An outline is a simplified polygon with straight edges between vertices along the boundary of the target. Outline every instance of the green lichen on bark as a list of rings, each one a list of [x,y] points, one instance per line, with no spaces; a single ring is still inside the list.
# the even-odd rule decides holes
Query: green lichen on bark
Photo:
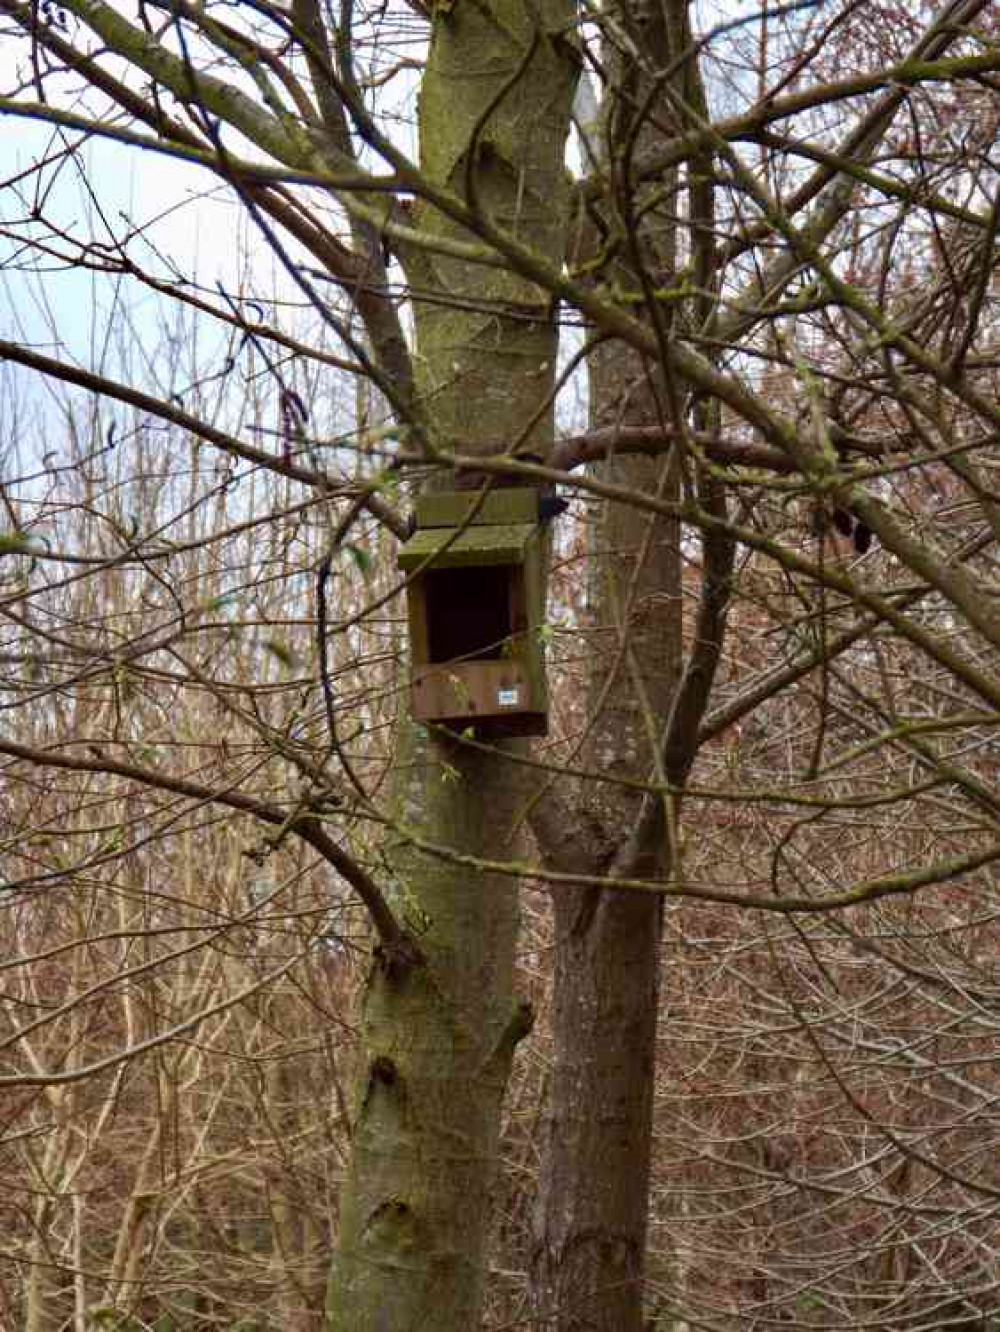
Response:
[[[569,198],[563,161],[569,114],[577,72],[576,52],[567,37],[574,11],[562,2],[530,7],[515,0],[493,5],[459,4],[437,20],[421,96],[421,167],[436,184],[450,189],[485,222],[526,245],[552,265],[561,263]],[[439,444],[468,451],[500,449],[537,417],[527,434],[533,451],[545,452],[552,430],[551,412],[546,406],[552,388],[556,350],[554,312],[549,294],[511,268],[480,265],[425,251],[413,256],[413,286],[436,299],[416,302],[419,375]],[[424,202],[414,209],[418,225],[429,238],[470,239],[455,223]]]
[[[353,1112],[352,1169],[342,1204],[340,1253],[330,1292],[330,1326],[338,1332],[380,1332],[425,1325],[443,1329],[476,1328],[482,1299],[484,1226],[498,1138],[500,1109],[516,1042],[530,1025],[513,992],[513,960],[518,921],[517,897],[510,881],[458,867],[415,850],[402,833],[389,853],[394,874],[422,911],[424,963],[394,976],[376,959],[368,980],[362,1018],[362,1054]],[[451,745],[445,750],[421,728],[407,726],[398,797],[402,823],[412,822],[444,844],[475,855],[494,850],[500,830],[514,827],[522,807],[523,790],[504,768],[502,779],[488,771],[498,760]]]
[[[174,53],[157,37],[130,23],[115,9],[99,0],[67,0],[64,7],[104,40],[109,48],[170,92],[182,103],[194,103],[242,133],[260,150],[289,167],[321,170],[325,164],[307,132],[290,116],[280,118],[262,109],[257,101],[230,83],[195,69],[193,63]]]
[[[342,1204],[340,1251],[329,1293],[330,1332],[384,1332],[432,1326],[438,1332],[474,1332],[481,1317],[490,1191],[497,1156],[501,1105],[516,1043],[530,1026],[530,1015],[514,994],[513,967],[518,919],[518,884],[505,874],[470,869],[421,850],[405,834],[485,860],[516,859],[525,800],[520,768],[497,753],[479,752],[422,727],[402,726],[396,784],[398,830],[387,852],[394,875],[419,918],[423,964],[394,975],[375,965],[366,992],[351,1166]],[[507,230],[556,265],[560,262],[564,221],[564,152],[576,73],[575,53],[562,36],[572,21],[571,7],[549,0],[533,9],[513,0],[488,5],[461,0],[435,13],[432,46],[421,92],[421,166],[429,179],[474,205],[488,226]],[[551,444],[556,338],[549,298],[522,276],[414,246],[406,252],[407,274],[415,295],[417,389],[430,441],[468,453],[488,453],[528,439],[543,454]],[[423,200],[413,210],[413,223],[425,237],[476,239]]]

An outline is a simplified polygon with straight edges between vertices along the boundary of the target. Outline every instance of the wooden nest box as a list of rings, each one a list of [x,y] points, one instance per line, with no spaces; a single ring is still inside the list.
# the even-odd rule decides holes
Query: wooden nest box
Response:
[[[399,551],[398,566],[410,577],[407,585],[412,677],[412,715],[417,720],[439,722],[460,730],[473,725],[477,734],[489,738],[519,735],[541,735],[547,732],[547,701],[543,644],[545,531],[539,517],[539,495],[535,489],[507,488],[488,492],[431,492],[417,500],[415,533]]]

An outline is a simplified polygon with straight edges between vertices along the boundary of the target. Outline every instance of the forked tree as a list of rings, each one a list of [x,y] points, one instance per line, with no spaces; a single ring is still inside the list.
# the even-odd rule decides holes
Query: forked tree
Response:
[[[34,707],[38,733],[0,740],[11,781],[54,798],[51,822],[34,827],[28,800],[10,883],[29,895],[25,929],[67,867],[30,859],[56,835],[77,837],[75,874],[123,854],[114,838],[157,839],[209,809],[250,826],[247,876],[289,855],[312,895],[320,878],[364,904],[373,937],[325,1322],[332,1332],[480,1326],[505,1088],[532,1015],[514,985],[520,883],[549,887],[553,903],[553,1067],[535,1232],[517,1256],[530,1270],[530,1319],[539,1327],[639,1331],[645,1319],[799,1318],[829,1327],[890,1316],[911,1329],[997,1305],[969,1247],[942,1247],[934,1279],[913,1285],[922,1239],[897,1240],[932,1186],[974,1191],[969,1143],[955,1122],[943,1167],[923,1142],[938,1112],[910,1101],[902,1128],[892,1078],[862,1095],[835,1055],[854,947],[911,980],[914,1006],[892,1010],[893,1038],[931,1004],[940,961],[886,944],[862,912],[940,891],[928,930],[956,929],[947,892],[991,871],[1000,847],[984,749],[1000,695],[991,549],[1000,529],[990,478],[997,431],[997,32],[986,0],[933,7],[805,3],[713,18],[682,1],[579,9],[563,0],[468,0],[402,9],[141,0],[135,16],[97,0],[48,5],[0,0],[11,57],[0,112],[52,127],[51,148],[7,178],[4,233],[16,258],[96,268],[187,307],[230,338],[229,372],[254,364],[271,417],[233,411],[223,376],[216,406],[157,382],[155,365],[126,376],[8,337],[0,356],[187,438],[166,498],[133,510],[95,480],[77,502],[107,540],[43,507],[46,478],[79,461],[24,454],[5,482],[14,585],[3,607],[25,668],[9,696],[13,716]],[[802,1264],[823,1242],[781,1193],[748,1203],[747,1260],[714,1279],[680,1232],[733,1239],[697,1202],[714,1184],[708,1159],[675,1155],[679,1192],[658,1197],[676,1230],[669,1285],[647,1281],[658,1067],[679,1068],[658,1049],[658,1016],[674,994],[697,1031],[697,996],[659,960],[664,915],[679,958],[693,945],[680,900],[709,903],[736,997],[741,909],[766,922],[754,947],[773,965],[763,989],[796,1032],[779,1060],[797,1152],[783,1158],[768,1133],[720,1164],[793,1184],[808,1167],[829,1191],[848,1152],[854,1195],[869,1188],[867,1146],[807,1150],[798,1119],[830,1108],[795,1072],[813,1061],[858,1124],[874,1125],[894,1163],[881,1264],[846,1292],[836,1264],[804,1301]],[[569,574],[558,520],[553,545],[553,738],[547,746],[413,722],[390,666],[375,682],[404,701],[388,743],[388,709],[358,661],[358,635],[376,631],[399,592],[389,542],[404,538],[410,485],[490,492],[510,486],[563,487],[589,525]],[[282,301],[187,282],[104,204],[99,171],[87,177],[97,231],[83,238],[50,210],[52,177],[90,137],[136,151],[140,174],[167,155],[234,198],[282,274]],[[190,944],[127,968],[128,983],[160,975],[170,1002],[116,1012],[113,1043],[88,1057],[84,1030],[39,1046],[42,1017],[12,1028],[4,1082],[51,1096],[151,1051],[169,1052],[330,946],[311,896],[294,946],[252,980],[234,966],[172,993],[166,980]],[[138,679],[153,698],[211,698],[218,753],[161,756],[129,701]],[[299,385],[346,372],[364,386],[348,427],[329,430]],[[127,1241],[148,1190],[137,1177],[107,1306],[133,1315],[142,1253]],[[585,365],[591,404],[587,426],[557,431],[556,397]],[[194,549],[229,550],[242,531],[264,532],[262,564],[185,563]],[[183,535],[185,473],[220,461],[189,495],[220,526]],[[726,1141],[709,1088],[685,1123]],[[80,800],[125,802],[108,827],[79,823]],[[67,616],[57,602],[77,581],[96,589],[97,634],[82,600]],[[57,1009],[86,1027],[85,967]],[[235,596],[253,649],[237,660],[226,616]],[[33,1301],[38,1332],[61,1325],[57,1292]],[[128,915],[106,934],[149,939],[161,923]],[[26,1004],[36,1003],[45,949],[32,938]],[[986,1080],[962,1084],[969,1116],[993,1095]],[[870,811],[885,806],[914,839],[888,837]],[[295,1230],[287,1196],[273,1219],[278,1249]],[[234,899],[211,929],[237,935],[245,919]],[[86,1317],[82,1255],[76,1255],[77,1322]],[[30,1256],[35,1281],[52,1266],[41,1243]],[[190,1210],[212,1245],[211,1208]],[[101,704],[97,738],[78,712]],[[710,1082],[722,1053],[699,1051]],[[814,934],[839,912],[836,941]]]

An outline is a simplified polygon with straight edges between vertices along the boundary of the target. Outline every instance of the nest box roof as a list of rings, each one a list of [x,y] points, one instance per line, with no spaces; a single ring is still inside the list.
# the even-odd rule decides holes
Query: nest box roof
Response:
[[[407,572],[423,567],[445,568],[519,564],[524,563],[526,549],[537,531],[536,524],[472,525],[462,530],[444,527],[420,529],[398,552],[398,567]]]

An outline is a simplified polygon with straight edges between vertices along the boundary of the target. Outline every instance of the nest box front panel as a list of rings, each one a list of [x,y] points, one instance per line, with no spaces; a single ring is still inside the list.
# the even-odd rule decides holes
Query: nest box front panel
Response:
[[[513,660],[458,662],[419,669],[415,672],[412,685],[413,715],[419,720],[435,720],[457,724],[494,720],[530,710],[530,682],[523,663]]]
[[[543,598],[539,524],[514,521],[530,513],[523,490],[513,500],[503,492],[491,496],[485,519],[472,515],[470,496],[435,495],[417,514],[435,525],[420,529],[400,551],[399,566],[410,574],[408,601],[413,672],[412,685],[413,715],[420,720],[458,724],[481,723],[490,734],[544,734],[547,728],[545,682],[540,630]]]

